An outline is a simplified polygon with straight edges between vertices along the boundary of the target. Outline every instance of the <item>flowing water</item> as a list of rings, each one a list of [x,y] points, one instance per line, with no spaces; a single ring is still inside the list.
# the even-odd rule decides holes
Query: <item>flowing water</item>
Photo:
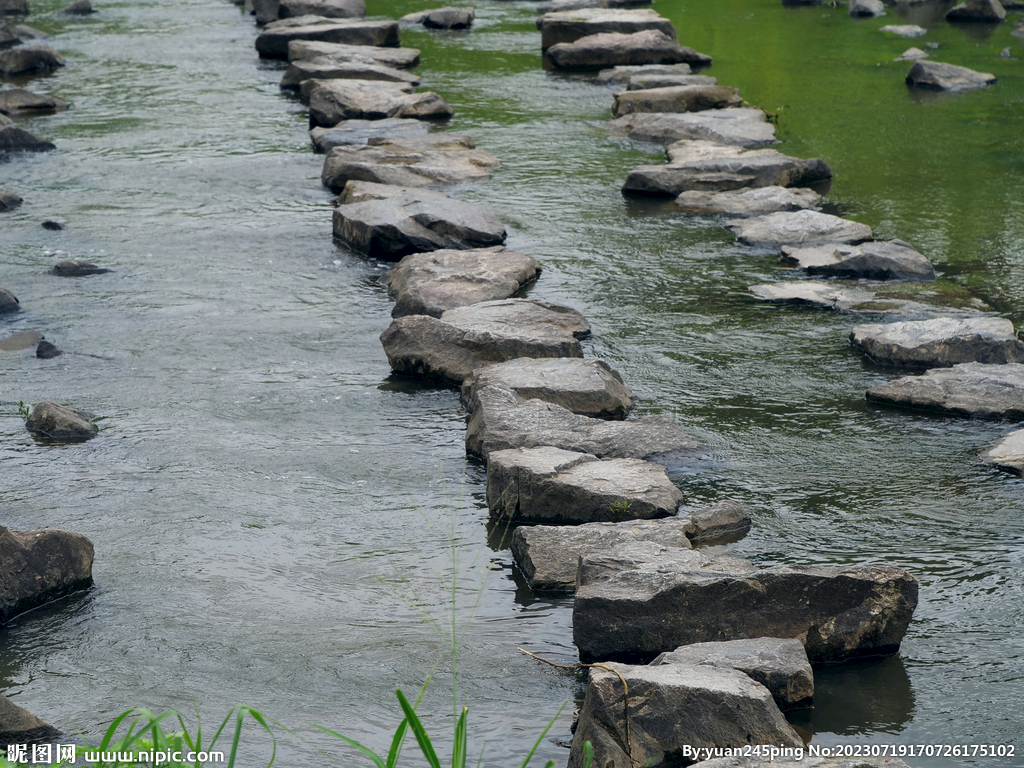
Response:
[[[548,717],[583,691],[577,679],[520,655],[518,645],[572,664],[571,600],[535,597],[517,578],[499,532],[488,532],[481,466],[465,458],[463,415],[455,393],[393,379],[377,337],[390,321],[390,300],[378,282],[386,266],[355,256],[331,242],[331,195],[318,183],[321,158],[310,153],[302,105],[277,88],[284,65],[256,59],[252,19],[222,0],[104,0],[88,20],[53,16],[65,0],[34,0],[30,22],[53,33],[68,66],[31,86],[72,102],[68,112],[20,121],[59,150],[0,163],[0,184],[26,198],[21,209],[2,215],[0,284],[18,295],[25,311],[0,320],[1,333],[38,329],[66,353],[53,360],[0,352],[0,522],[14,530],[61,527],[89,535],[97,551],[92,591],[18,618],[0,633],[0,692],[52,723],[96,737],[114,715],[132,706],[200,708],[207,727],[240,700],[293,728],[279,746],[281,765],[359,764],[306,723],[322,723],[384,750],[398,718],[393,688],[414,691],[434,672],[422,707],[429,730],[441,735],[451,727],[452,662],[442,638],[451,627],[465,634],[457,664],[459,697],[470,707],[471,733],[488,766],[517,765]],[[607,357],[640,397],[639,413],[669,413],[713,448],[716,459],[677,480],[691,506],[733,497],[753,510],[754,531],[732,549],[760,564],[884,562],[910,568],[921,580],[921,601],[899,657],[818,672],[816,706],[795,719],[820,744],[1018,744],[1016,759],[912,759],[913,767],[1024,765],[1024,483],[980,464],[977,453],[1012,426],[869,408],[863,390],[893,375],[867,365],[846,343],[854,316],[758,304],[746,286],[780,278],[778,259],[736,245],[715,217],[686,216],[661,203],[626,201],[618,190],[630,167],[664,161],[662,150],[605,134],[612,93],[589,78],[543,72],[532,3],[480,0],[474,30],[455,34],[403,28],[403,44],[422,49],[424,86],[445,96],[457,111],[451,125],[503,160],[494,181],[454,192],[493,207],[509,227],[509,246],[538,257],[546,270],[530,295],[581,309],[595,327],[586,354]],[[1024,45],[1008,31],[948,26],[936,7],[856,21],[841,7],[783,8],[774,0],[659,0],[655,8],[675,22],[683,42],[716,58],[711,73],[778,117],[784,152],[827,160],[836,172],[827,207],[915,244],[943,273],[934,290],[957,299],[979,298],[1016,322],[1024,322]],[[909,64],[890,61],[913,43],[878,30],[904,20],[927,25],[934,58],[994,73],[1000,82],[986,91],[924,99],[902,83]],[[46,399],[72,404],[101,417],[101,436],[85,445],[45,446],[25,433],[16,406]],[[50,277],[45,271],[61,258],[86,258],[116,271],[84,279]],[[414,0],[368,0],[369,14],[392,17],[424,7]],[[539,756],[564,762],[567,752],[549,739]],[[552,730],[567,738],[572,703]],[[267,742],[253,734],[249,766]],[[67,225],[57,233],[39,227],[48,218]]]

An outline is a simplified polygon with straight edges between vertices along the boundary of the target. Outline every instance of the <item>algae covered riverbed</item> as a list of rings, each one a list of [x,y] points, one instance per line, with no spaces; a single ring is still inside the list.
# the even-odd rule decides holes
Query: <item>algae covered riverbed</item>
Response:
[[[209,721],[243,700],[339,755],[305,723],[322,723],[385,750],[398,715],[392,689],[414,691],[435,671],[422,708],[432,733],[450,728],[450,659],[423,610],[445,626],[454,551],[457,626],[467,628],[458,668],[460,695],[471,709],[471,730],[488,766],[515,764],[561,702],[582,692],[575,680],[522,656],[517,645],[572,664],[571,601],[538,598],[516,580],[499,532],[489,537],[481,466],[466,459],[458,394],[393,379],[377,337],[390,321],[391,302],[378,282],[385,266],[347,253],[330,240],[331,196],[318,181],[322,159],[310,153],[303,106],[277,88],[284,65],[257,60],[253,21],[222,0],[119,0],[84,21],[49,15],[65,3],[35,1],[29,23],[49,31],[69,64],[30,86],[71,102],[71,110],[22,123],[59,150],[0,163],[0,183],[26,200],[0,221],[0,284],[18,296],[24,311],[2,319],[2,335],[38,329],[67,353],[52,360],[1,352],[0,523],[18,531],[48,526],[80,531],[96,544],[95,588],[87,595],[23,616],[0,633],[0,692],[52,723],[93,734],[129,706],[200,708]],[[752,510],[755,530],[732,550],[761,564],[883,562],[908,568],[921,580],[921,601],[899,657],[818,672],[816,707],[797,722],[820,744],[1018,743],[1024,719],[1024,523],[1024,484],[979,463],[977,453],[1011,426],[888,411],[867,406],[863,391],[893,375],[867,365],[846,343],[853,316],[759,304],[746,287],[781,279],[777,259],[736,245],[716,217],[684,215],[661,203],[623,199],[618,189],[632,166],[663,161],[662,149],[611,137],[603,129],[613,96],[590,77],[544,73],[532,3],[485,0],[468,33],[402,28],[403,44],[422,49],[424,87],[442,94],[457,112],[449,125],[503,161],[493,181],[454,193],[492,206],[509,228],[508,246],[537,257],[545,271],[530,295],[579,308],[595,328],[585,353],[606,357],[640,397],[639,412],[670,414],[714,449],[715,459],[677,481],[690,506],[732,497]],[[909,41],[878,31],[903,15],[854,21],[842,7],[782,8],[775,0],[659,1],[654,8],[675,23],[681,42],[715,57],[710,73],[777,117],[783,152],[825,159],[836,172],[827,207],[913,244],[937,265],[942,304],[980,299],[1016,323],[1024,321],[1024,45],[1009,35],[1012,21],[984,35],[915,10],[904,20],[930,27],[927,37]],[[907,91],[900,52],[928,41],[933,58],[997,74],[997,86],[938,98]],[[59,400],[101,416],[101,436],[83,446],[41,446],[23,430],[16,404]],[[45,274],[64,257],[92,260],[116,271],[75,281]],[[278,749],[291,765],[320,759],[310,744],[287,735]],[[368,15],[396,17],[424,4],[368,0]],[[1014,765],[1013,760],[909,759],[913,766]],[[566,750],[546,741],[539,757],[564,762]],[[567,739],[571,705],[553,730]],[[67,225],[57,233],[39,227],[48,218]]]

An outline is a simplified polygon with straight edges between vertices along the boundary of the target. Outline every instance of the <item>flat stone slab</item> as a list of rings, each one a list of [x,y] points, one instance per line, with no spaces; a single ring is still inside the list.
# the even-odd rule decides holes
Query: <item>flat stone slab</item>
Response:
[[[26,112],[53,112],[67,110],[69,105],[64,101],[45,94],[37,94],[22,88],[9,88],[0,90],[0,113],[9,115]]]
[[[441,191],[419,187],[415,188],[358,181],[349,181],[338,198],[338,205],[377,200],[385,200],[410,194],[420,196],[430,196],[442,199],[451,199]]]
[[[671,22],[652,9],[628,9],[587,8],[575,10],[551,12],[538,18],[536,24],[542,35],[541,46],[543,51],[557,44],[569,44],[586,37],[604,33],[632,34],[651,30],[658,31],[672,40],[676,40],[676,31]]]
[[[94,549],[89,539],[77,533],[53,529],[19,532],[12,531],[0,526],[0,594],[0,626],[19,614],[64,596],[91,586]]]
[[[738,504],[726,501],[697,511],[689,515],[673,516],[658,520],[634,520],[623,522],[597,522],[580,525],[520,525],[512,534],[511,550],[518,567],[532,589],[539,591],[571,592],[575,590],[579,560],[583,554],[613,549],[624,544],[639,541],[655,542],[661,546],[689,549],[696,545],[738,540],[749,531],[751,523],[749,513]]]
[[[393,371],[440,382],[459,384],[477,368],[522,357],[582,357],[579,339],[589,335],[589,325],[579,313],[569,308],[545,302],[508,298],[502,301],[490,301],[445,311],[439,319],[419,314],[396,318],[380,337]]]
[[[324,42],[348,45],[397,47],[399,43],[399,22],[392,20],[377,21],[355,20],[340,20],[320,17],[304,16],[267,24],[256,40],[255,46],[260,58],[289,59],[289,42],[297,40]],[[303,23],[319,19],[313,23]]]
[[[656,113],[634,113],[615,119],[606,125],[613,131],[634,140],[670,144],[683,140],[706,141],[749,148],[775,143],[775,127],[766,121],[765,113],[760,109],[738,108],[736,109],[712,110],[695,113],[660,114]]]
[[[675,515],[683,495],[670,480],[663,466],[638,459],[599,460],[594,455],[545,446],[526,449],[520,448],[492,452],[487,458],[487,500],[491,517],[508,524],[535,523],[572,526],[584,523],[661,518]]]
[[[919,37],[927,34],[927,30],[917,25],[888,25],[880,28],[880,31],[887,32],[903,37],[912,38]]]
[[[469,413],[474,407],[476,391],[491,386],[497,386],[514,391],[523,399],[537,399],[556,404],[574,413],[595,418],[620,420],[624,419],[633,406],[634,396],[619,374],[603,360],[596,358],[581,359],[577,358],[531,359],[524,358],[487,366],[475,371],[463,381],[461,400]]]
[[[489,209],[481,205],[452,199],[437,192],[404,190],[386,198],[340,205],[333,212],[333,233],[338,240],[360,253],[396,262],[408,254],[446,249],[469,249],[502,245],[506,236],[505,228]]]
[[[781,211],[794,211],[806,209],[814,209],[820,202],[821,196],[812,190],[803,188],[788,188],[776,186],[770,186],[733,191],[713,192],[692,190],[681,193],[675,200],[675,204],[687,212],[699,213],[724,214],[739,216],[754,216]]]
[[[687,466],[706,453],[706,447],[684,433],[672,418],[660,415],[621,421],[597,419],[576,414],[558,405],[537,399],[522,398],[510,389],[494,386],[476,390],[466,433],[467,453],[487,458],[495,450],[549,446],[592,454],[600,458],[638,458],[662,464],[671,471]]]
[[[908,376],[870,388],[866,394],[867,400],[872,403],[972,418],[1024,420],[1024,364],[997,364],[965,363],[946,368],[936,368],[918,376]]]
[[[481,302],[509,298],[536,279],[541,269],[539,264],[533,257],[498,246],[490,248],[463,250],[439,250],[427,253],[410,254],[402,259],[386,276],[385,281],[397,299],[391,316],[426,315],[439,318],[444,311]]]
[[[915,87],[927,89],[953,92],[983,87],[993,84],[998,80],[995,76],[989,73],[982,73],[967,68],[939,62],[918,60],[912,67],[906,78],[907,84]]]
[[[736,567],[734,558],[715,559],[696,551],[661,547],[652,543],[633,543],[606,552],[582,556],[573,614],[573,635],[582,661],[649,661],[664,652],[692,643],[765,637],[796,638],[803,643],[811,663],[832,663],[865,656],[896,654],[918,601],[918,581],[904,569],[879,565],[835,566],[778,566],[762,569]]]
[[[0,352],[20,352],[29,349],[35,348],[44,337],[41,331],[35,330],[26,330],[12,333],[11,335],[0,338]]]
[[[996,364],[1024,362],[1024,343],[1018,341],[1011,320],[995,317],[976,317],[972,318],[939,318],[928,320],[855,326],[850,336],[851,343],[879,365],[928,368],[946,367],[969,362]]]
[[[299,89],[302,83],[307,80],[343,79],[405,83],[411,86],[418,86],[421,82],[420,78],[404,70],[370,61],[338,61],[332,58],[323,57],[316,59],[298,59],[291,62],[280,83],[281,89]]]
[[[783,260],[794,264],[809,273],[823,276],[880,280],[893,280],[929,282],[935,280],[935,271],[930,261],[907,243],[899,239],[888,241],[876,241],[855,245],[834,243],[806,248],[783,246]]]
[[[466,29],[471,26],[475,18],[475,10],[471,8],[444,7],[435,9],[411,13],[401,17],[400,21],[419,24],[431,29]]]
[[[737,89],[718,85],[685,85],[679,86],[620,91],[614,95],[613,114],[617,117],[638,112],[657,113],[696,112],[704,110],[741,107],[742,100]]]
[[[872,239],[872,229],[866,225],[828,214],[807,210],[793,212],[781,212],[753,218],[726,221],[725,227],[734,233],[740,242],[747,245],[779,249],[785,245],[810,245],[826,243],[860,243]]]
[[[751,286],[749,290],[758,298],[770,302],[812,306],[839,311],[867,315],[924,319],[955,316],[966,317],[977,317],[980,310],[972,308],[965,309],[932,305],[899,297],[885,295],[864,287],[862,283],[851,282],[843,283],[832,281],[801,280]]]
[[[767,689],[740,671],[705,665],[671,664],[655,666],[635,666],[608,664],[590,670],[589,682],[574,736],[568,764],[569,768],[582,768],[585,764],[584,744],[590,742],[593,750],[593,764],[605,768],[665,767],[687,765],[694,759],[680,756],[701,750],[728,749],[742,750],[755,745],[772,745],[778,748],[803,749],[803,740],[786,721]]]
[[[310,15],[328,18],[361,18],[366,16],[365,0],[280,0],[279,9],[279,17],[283,19]]]
[[[537,14],[545,14],[562,11],[571,11],[592,8],[627,8],[650,6],[653,0],[553,0],[555,1],[540,4],[536,8]]]
[[[317,127],[310,129],[310,136],[315,152],[325,153],[337,146],[357,146],[366,145],[370,138],[381,136],[393,139],[404,136],[425,135],[429,132],[429,123],[411,118],[388,118],[381,120],[351,120],[341,121],[331,128]]]
[[[668,64],[685,63],[696,66],[709,66],[712,58],[692,49],[678,44],[673,36],[669,36],[657,30],[648,30],[631,34],[617,33],[604,33],[587,36],[570,43],[561,43],[552,46],[544,52],[544,64],[555,69],[582,71],[606,69],[610,67],[627,65]]]
[[[340,63],[347,62],[372,62],[399,69],[406,69],[418,66],[420,59],[420,51],[416,49],[342,44],[308,40],[291,40],[287,48],[287,57],[289,61],[327,59]]]
[[[322,184],[335,192],[340,192],[348,181],[353,180],[408,187],[445,185],[486,180],[492,178],[492,171],[500,166],[499,160],[485,151],[460,147],[415,150],[398,144],[356,147],[350,146],[337,146],[327,153],[321,175]]]
[[[1024,429],[1019,429],[1001,438],[990,448],[980,455],[984,462],[1004,471],[1020,476],[1024,476]],[[1024,399],[1020,402],[1024,406]]]
[[[651,65],[617,66],[602,70],[597,75],[597,82],[614,86],[627,86],[634,77],[654,77],[658,76],[675,77],[694,76],[691,67],[687,64],[671,64],[669,65]]]
[[[690,86],[718,86],[717,78],[703,75],[638,75],[629,79],[625,85],[627,91],[646,90],[651,89]]]
[[[802,643],[798,640],[764,637],[720,642],[698,643],[682,646],[671,652],[660,654],[650,665],[681,664],[734,669],[744,673],[769,690],[780,709],[785,710],[809,706],[814,692],[813,671]]]
[[[346,80],[305,80],[301,86],[301,93],[308,93],[310,126],[334,127],[339,121],[354,119],[411,118],[424,120],[447,119],[453,114],[452,108],[442,97],[432,92],[413,93],[409,84],[378,81]]]

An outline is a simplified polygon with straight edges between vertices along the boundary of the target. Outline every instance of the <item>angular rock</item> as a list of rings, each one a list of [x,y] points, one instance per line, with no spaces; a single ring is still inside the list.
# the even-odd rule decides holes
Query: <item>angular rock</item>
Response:
[[[737,89],[718,85],[692,85],[624,91],[614,94],[613,114],[617,117],[638,112],[664,113],[685,112],[694,112],[712,109],[721,109],[741,106],[742,102]]]
[[[1024,429],[1018,429],[1001,438],[991,447],[982,453],[981,457],[984,462],[1004,471],[1020,476],[1024,476]]]
[[[600,458],[639,458],[661,464],[672,472],[687,465],[706,452],[706,446],[686,435],[672,419],[666,416],[647,416],[636,420],[612,421],[592,418],[575,414],[560,406],[535,399],[523,399],[510,389],[493,386],[475,391],[466,434],[466,452],[485,458],[495,450],[549,446],[592,454]]]
[[[946,367],[969,362],[996,364],[1024,362],[1024,344],[1017,340],[1011,321],[996,317],[977,317],[973,318],[938,318],[929,320],[855,326],[850,336],[851,343],[880,365],[923,368]]]
[[[996,77],[989,73],[982,73],[963,67],[938,62],[918,60],[912,67],[906,78],[907,85],[932,90],[938,90],[954,92],[987,86],[996,83]]]
[[[347,18],[356,19],[366,17],[365,0],[280,0],[279,17],[283,19],[311,15],[326,18]]]
[[[867,242],[860,245],[848,245],[833,243],[807,248],[783,246],[783,260],[791,262],[811,274],[818,274],[826,276],[880,280],[920,281],[929,282],[935,279],[935,271],[930,261],[904,241],[896,239],[889,241]]]
[[[676,40],[676,30],[670,21],[651,9],[612,9],[591,8],[548,13],[538,18],[536,24],[542,35],[541,46],[543,51],[555,45],[572,43],[583,38],[604,33],[632,34],[652,30],[658,31],[672,40]]]
[[[741,505],[733,501],[728,500],[682,515],[690,520],[690,529],[687,534],[694,546],[706,546],[734,542],[743,538],[751,531],[752,523],[749,512]]]
[[[0,525],[0,626],[19,614],[72,593],[89,587],[92,583],[93,545],[86,537],[76,533],[53,529],[19,532],[11,531]]]
[[[893,61],[916,61],[920,59],[928,58],[929,54],[926,52],[916,47],[911,47]]]
[[[23,200],[19,195],[0,188],[0,212],[12,210],[22,204]]]
[[[308,60],[325,58],[337,62],[371,62],[400,69],[406,69],[418,66],[420,58],[420,51],[412,48],[395,48],[342,44],[304,40],[294,40],[288,43],[287,51],[289,61]]]
[[[0,153],[16,151],[36,152],[49,151],[57,148],[52,143],[38,138],[24,130],[12,125],[0,126]]]
[[[615,459],[602,461],[589,454],[545,446],[535,448],[494,451],[487,458],[487,499],[491,517],[510,525],[525,523],[543,523],[560,526],[587,523],[660,518],[674,515],[683,497],[669,479],[664,466],[636,459]]]
[[[803,643],[811,663],[833,663],[859,657],[894,654],[898,649],[918,601],[918,582],[911,574],[899,568],[877,565],[839,566],[778,566],[762,569],[737,568],[734,558],[714,559],[700,553],[646,543],[628,544],[613,551],[582,556],[573,614],[573,634],[582,662],[602,660],[647,662],[661,653],[694,643],[762,637],[796,638]]]
[[[748,245],[778,249],[785,245],[812,245],[826,243],[860,243],[872,239],[872,229],[866,225],[828,214],[807,210],[793,212],[782,212],[749,219],[728,220],[724,226],[734,233],[740,242]]]
[[[20,310],[20,304],[18,299],[11,292],[4,288],[0,288],[0,314],[4,314],[14,312]]]
[[[657,114],[653,113],[635,113],[618,118],[606,124],[612,131],[624,134],[630,139],[668,144],[684,140],[697,140],[750,148],[775,143],[775,127],[766,121],[764,112],[758,109],[742,108],[740,109],[713,110],[696,113]]]
[[[55,345],[50,342],[42,339],[36,347],[36,357],[40,359],[51,359],[62,355],[62,353]]]
[[[405,15],[399,20],[414,23],[421,24],[428,28],[437,29],[468,29],[472,24],[475,18],[475,12],[473,8],[444,7]]]
[[[687,212],[702,213],[719,213],[740,216],[752,216],[781,211],[793,211],[816,208],[822,197],[811,189],[770,186],[735,191],[715,192],[708,192],[693,190],[681,193],[675,200],[675,204]]]
[[[0,89],[0,113],[9,115],[21,112],[43,112],[62,111],[68,109],[68,103],[45,94],[37,94],[21,88]]]
[[[888,25],[880,28],[880,31],[887,32],[903,37],[912,38],[919,37],[927,34],[927,30],[917,25]]]
[[[946,368],[929,369],[922,375],[905,377],[870,388],[866,394],[867,401],[874,403],[917,410],[929,411],[971,418],[1024,420],[1024,364],[995,364],[965,363]]]
[[[451,199],[442,192],[423,188],[415,188],[356,181],[349,181],[336,202],[340,205],[377,200],[384,200],[409,194],[424,196],[430,196],[446,200]]]
[[[78,410],[47,401],[35,404],[25,424],[27,430],[54,440],[77,442],[89,440],[97,435],[99,430],[86,414]]]
[[[403,258],[384,278],[397,300],[391,316],[426,315],[439,318],[444,311],[481,302],[509,298],[536,279],[541,267],[534,258],[497,245],[493,248],[465,250],[439,250],[427,253],[411,254]]]
[[[788,748],[803,748],[803,740],[786,721],[767,689],[740,671],[716,667],[673,664],[654,666],[631,666],[611,663],[605,668],[592,668],[569,759],[569,768],[584,768],[584,743],[591,742],[593,749],[593,764],[602,768],[633,768],[638,765],[653,768],[671,768],[692,763],[693,757],[683,757],[699,750],[736,749],[766,745]]]
[[[427,134],[430,125],[423,121],[407,118],[387,118],[382,120],[354,120],[342,121],[330,128],[317,127],[310,130],[310,135],[314,150],[319,153],[325,153],[337,146],[366,145],[371,137],[381,136],[392,137]]]
[[[657,30],[650,30],[631,34],[615,33],[602,33],[581,38],[572,43],[559,43],[544,51],[544,62],[555,69],[574,70],[592,70],[625,65],[669,64],[684,63],[700,66],[710,66],[711,58],[692,49],[678,44],[675,39]]]
[[[64,277],[78,277],[111,272],[112,270],[84,261],[79,260],[73,261],[66,260],[57,263],[50,271],[51,274]]]
[[[882,0],[849,0],[849,14],[854,17],[874,17],[884,15],[884,5]]]
[[[421,82],[420,78],[403,70],[369,61],[338,61],[332,58],[322,57],[318,59],[302,59],[291,62],[280,83],[281,89],[298,89],[304,81],[311,80],[343,79],[367,81],[379,81],[403,83],[412,86],[418,86]]]
[[[61,732],[24,709],[14,704],[5,696],[0,695],[0,744],[30,745],[56,742],[61,737]]]
[[[65,65],[65,59],[53,48],[46,46],[28,46],[0,52],[0,73],[5,77],[21,76],[38,73],[46,73]]]
[[[627,86],[632,79],[636,78],[664,76],[669,77],[678,77],[693,76],[692,70],[688,64],[669,64],[660,65],[616,66],[599,72],[597,76],[597,82],[615,86]]]
[[[316,23],[294,25],[287,23],[315,19],[319,17],[302,16],[267,25],[256,40],[255,47],[261,58],[284,59],[289,58],[289,42],[297,40],[313,41],[358,46],[380,46],[397,47],[399,43],[398,21],[378,21],[323,19]]]
[[[490,210],[480,205],[452,199],[436,194],[406,191],[392,197],[337,206],[333,214],[333,232],[335,237],[358,252],[387,260],[396,261],[409,254],[444,249],[468,249],[502,245],[506,236],[505,229]]]
[[[443,98],[432,92],[412,93],[411,85],[378,81],[344,80],[306,80],[301,87],[304,95],[308,93],[310,126],[332,127],[343,120],[356,119],[410,118],[421,119],[446,119],[453,114],[453,110]]]
[[[701,75],[638,75],[631,78],[626,84],[626,90],[630,91],[691,86],[718,86],[717,78]]]
[[[631,8],[647,6],[651,5],[652,0],[553,0],[553,2],[542,3],[536,7],[536,12],[540,14],[594,8]]]
[[[461,399],[468,412],[472,412],[477,391],[490,386],[496,386],[511,390],[524,399],[537,399],[556,404],[574,413],[595,418],[620,420],[625,418],[633,406],[634,396],[622,380],[621,376],[603,360],[596,358],[571,358],[531,359],[523,358],[488,366],[474,371],[463,381]]]
[[[944,17],[949,21],[960,22],[1001,23],[1006,20],[1006,11],[998,0],[967,0],[949,10]]]
[[[431,185],[448,185],[472,181],[483,181],[491,178],[493,170],[500,166],[500,162],[492,155],[481,150],[463,148],[414,150],[398,145],[375,145],[362,147],[342,146],[333,148],[326,156],[321,176],[322,183],[332,191],[340,192],[349,180],[413,187]]]

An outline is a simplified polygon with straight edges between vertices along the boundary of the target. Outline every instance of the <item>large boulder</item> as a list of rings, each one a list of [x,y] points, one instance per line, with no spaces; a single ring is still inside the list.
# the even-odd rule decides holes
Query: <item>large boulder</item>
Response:
[[[385,137],[389,139],[414,135],[427,135],[430,125],[424,121],[408,118],[387,118],[382,120],[354,120],[342,121],[330,128],[316,127],[310,130],[310,136],[315,152],[324,153],[337,146],[365,146],[372,137]]]
[[[484,151],[459,146],[448,148],[415,150],[398,144],[359,147],[339,146],[332,149],[326,156],[321,175],[322,183],[334,192],[340,192],[350,180],[411,187],[434,185],[448,185],[489,179],[500,163],[494,156]]]
[[[734,558],[713,558],[696,551],[661,547],[651,543],[637,543],[581,557],[573,615],[573,636],[583,662],[606,660],[647,663],[661,653],[692,643],[763,637],[796,638],[802,642],[812,663],[833,663],[859,657],[893,654],[898,650],[918,601],[918,581],[904,569],[879,565],[839,566],[778,566],[762,569],[737,566]]]
[[[62,111],[68,109],[68,103],[45,94],[37,94],[21,88],[0,89],[0,113],[9,115],[24,112],[49,112]]]
[[[91,586],[94,551],[92,543],[82,534],[53,529],[19,532],[11,531],[0,525],[0,626],[9,621],[12,617],[46,603]]]
[[[617,117],[638,112],[654,113],[695,112],[712,109],[719,109],[740,107],[742,102],[737,89],[718,85],[685,85],[680,86],[621,91],[614,95],[613,114]]]
[[[995,317],[975,317],[971,318],[937,318],[929,320],[855,326],[850,336],[851,343],[879,365],[928,368],[946,367],[969,362],[996,364],[1024,362],[1024,343],[1018,341],[1011,320]]]
[[[658,30],[648,30],[631,34],[619,33],[604,33],[587,36],[570,43],[560,43],[547,49],[544,54],[544,63],[554,69],[571,70],[597,70],[623,65],[668,64],[683,63],[699,66],[708,66],[712,62],[710,57],[678,44],[673,36],[669,36]]]
[[[476,369],[491,364],[523,357],[582,357],[579,339],[589,335],[589,325],[580,313],[569,308],[544,302],[521,299],[509,299],[501,301],[489,301],[445,311],[439,319],[421,314],[396,318],[380,337],[392,369],[399,373],[458,385]]]
[[[65,65],[65,59],[54,49],[49,46],[28,46],[0,52],[0,73],[5,77],[9,77],[48,73],[57,68]]]
[[[780,212],[752,218],[726,221],[725,227],[734,233],[740,242],[749,245],[780,250],[783,245],[811,245],[827,243],[848,243],[853,244],[871,240],[873,232],[869,226],[828,214],[809,210],[794,212]]]
[[[669,478],[663,466],[638,459],[612,459],[603,461],[590,454],[546,446],[495,451],[488,456],[487,473],[487,501],[491,516],[504,524],[539,523],[559,526],[669,517],[675,514],[683,496]]]
[[[965,363],[950,367],[930,370],[919,376],[908,376],[867,389],[866,398],[872,403],[974,418],[1008,419],[1018,421],[1024,420],[1024,364],[997,364]]]
[[[615,119],[607,124],[612,131],[622,134],[633,140],[669,144],[683,140],[698,140],[750,148],[775,143],[775,127],[768,122],[763,110],[748,108],[733,109],[704,111],[696,113],[634,113]]]
[[[382,46],[399,47],[399,29],[397,21],[380,21],[321,19],[312,23],[304,23],[320,17],[303,16],[266,25],[256,40],[255,47],[261,58],[284,59],[289,58],[289,42],[297,40],[313,41],[358,46]],[[289,24],[300,20],[303,24]]]
[[[436,193],[419,192],[406,188],[399,194],[383,199],[340,205],[333,211],[333,233],[338,240],[358,252],[395,262],[408,254],[445,249],[468,249],[502,245],[506,236],[505,229],[490,210],[481,205],[452,199]]]
[[[1024,429],[1018,429],[1001,438],[980,455],[984,462],[1004,471],[1020,476],[1024,476]],[[1020,405],[1024,405],[1023,397]]]
[[[944,17],[949,21],[960,22],[999,23],[1006,21],[1006,11],[998,0],[967,0],[951,8]]]
[[[996,83],[997,79],[993,74],[977,72],[968,68],[939,62],[919,60],[914,63],[906,78],[906,84],[916,87],[933,90],[949,91],[953,92],[987,86]]]
[[[767,689],[740,671],[704,665],[670,664],[655,666],[632,666],[621,664],[603,664],[590,670],[590,679],[574,736],[568,764],[570,768],[584,768],[584,743],[590,742],[593,749],[593,765],[603,768],[673,768],[692,764],[700,750],[754,748],[764,744],[793,749],[803,747],[803,741],[787,722]]]
[[[418,86],[421,82],[420,78],[404,70],[384,65],[371,60],[349,61],[339,61],[333,58],[323,57],[316,59],[299,59],[291,62],[280,83],[282,89],[299,89],[304,81],[312,80],[344,79],[348,80],[377,81],[404,83],[411,86]]]
[[[533,257],[499,246],[489,248],[464,250],[443,250],[407,255],[385,276],[385,281],[397,299],[391,316],[426,315],[439,318],[444,311],[481,302],[509,298],[536,279],[540,271],[540,265]]]
[[[811,274],[833,277],[879,280],[918,281],[929,282],[935,280],[935,271],[929,260],[904,241],[896,239],[889,241],[876,241],[853,245],[834,243],[810,247],[783,246],[783,260],[792,263]]]
[[[670,21],[651,9],[609,9],[593,8],[548,13],[538,18],[536,23],[542,37],[541,44],[542,50],[546,50],[554,45],[572,43],[583,38],[603,33],[615,33],[630,34],[651,30],[658,31],[672,40],[676,40],[676,30]]]
[[[822,196],[810,189],[770,186],[732,191],[715,192],[691,190],[682,193],[675,199],[675,205],[688,212],[699,213],[717,213],[738,216],[756,216],[781,211],[793,211],[816,208]]]
[[[344,120],[355,119],[411,118],[418,119],[448,119],[454,112],[443,98],[432,92],[413,93],[411,86],[405,83],[353,80],[305,80],[300,88],[304,95],[308,94],[310,127],[320,126],[331,127]]]
[[[289,61],[310,60],[326,58],[336,62],[372,62],[400,69],[414,68],[419,65],[420,50],[411,48],[397,48],[343,44],[297,39],[289,42],[287,48],[287,57]]]
[[[89,440],[98,434],[99,429],[90,419],[88,415],[79,410],[47,401],[35,405],[25,423],[26,429],[36,434],[55,440],[74,442]]]
[[[283,19],[311,15],[326,18],[362,18],[366,16],[365,0],[280,0],[279,16]]]
[[[471,8],[444,7],[436,9],[416,12],[401,17],[401,21],[420,24],[431,29],[441,29],[452,30],[469,29],[475,18],[475,10]]]
[[[0,125],[0,156],[7,152],[40,152],[53,150],[57,147],[52,143],[38,138],[32,134],[14,125]]]
[[[5,696],[0,695],[0,744],[7,745],[24,745],[50,743],[56,742],[62,736],[60,731],[24,709],[14,704]]]

